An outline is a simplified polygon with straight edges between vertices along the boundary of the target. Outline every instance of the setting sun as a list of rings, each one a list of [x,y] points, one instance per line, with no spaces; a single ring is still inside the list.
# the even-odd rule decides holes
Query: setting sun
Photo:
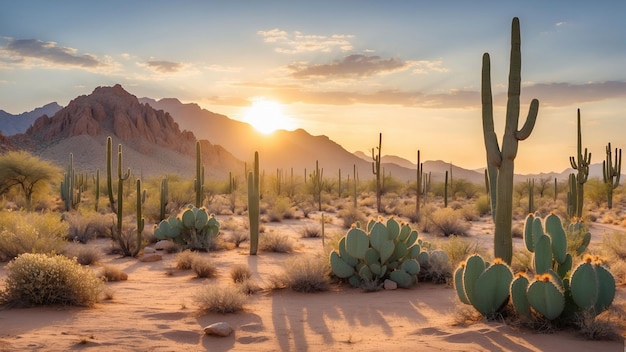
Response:
[[[261,98],[253,101],[252,105],[247,110],[244,116],[244,122],[246,122],[253,126],[256,130],[264,134],[270,134],[275,131],[281,129],[290,129],[292,124],[289,117],[284,114],[283,105],[277,102]]]

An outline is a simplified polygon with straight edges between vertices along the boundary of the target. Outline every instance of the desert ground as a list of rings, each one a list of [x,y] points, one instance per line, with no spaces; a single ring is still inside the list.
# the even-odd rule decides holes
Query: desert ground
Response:
[[[177,253],[163,254],[163,261],[142,262],[134,258],[103,254],[100,264],[114,265],[128,274],[128,281],[107,282],[105,290],[109,297],[101,299],[94,308],[66,307],[13,308],[0,310],[0,351],[83,351],[316,351],[327,349],[338,351],[420,350],[429,351],[622,351],[626,348],[623,339],[591,342],[572,330],[542,333],[496,321],[481,321],[461,322],[459,309],[463,308],[451,286],[446,284],[419,283],[409,289],[385,290],[367,292],[344,285],[332,285],[329,291],[317,293],[300,293],[287,289],[265,289],[250,296],[243,312],[228,314],[200,313],[194,301],[194,293],[205,284],[218,285],[232,284],[228,269],[234,264],[247,264],[253,273],[252,279],[262,288],[271,286],[268,278],[281,271],[287,257],[322,253],[322,238],[302,238],[303,228],[320,224],[314,214],[308,218],[264,224],[266,232],[276,231],[288,235],[295,244],[295,251],[289,254],[261,252],[251,257],[245,242],[238,248],[201,254],[211,258],[218,266],[217,278],[198,279],[193,272],[174,269]],[[490,220],[480,220],[473,223],[470,237],[485,246],[490,246]],[[202,328],[217,322],[228,322],[235,330],[229,337],[208,336]],[[336,221],[326,225],[326,233],[346,231]],[[86,244],[105,250],[111,240],[99,239]],[[615,302],[623,304],[626,299],[626,287],[619,286]],[[599,225],[593,227],[594,237],[613,228]],[[4,262],[0,268],[0,283],[7,275]],[[233,216],[221,216],[221,222]],[[419,235],[428,240],[428,233]]]

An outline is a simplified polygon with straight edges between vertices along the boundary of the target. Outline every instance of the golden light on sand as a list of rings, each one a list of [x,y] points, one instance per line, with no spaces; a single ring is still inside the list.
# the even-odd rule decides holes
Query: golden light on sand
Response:
[[[277,130],[281,129],[288,130],[292,129],[292,124],[291,120],[284,112],[284,107],[281,103],[263,98],[259,98],[254,100],[251,106],[247,110],[244,115],[244,121],[252,125],[255,129],[264,134],[270,134]]]

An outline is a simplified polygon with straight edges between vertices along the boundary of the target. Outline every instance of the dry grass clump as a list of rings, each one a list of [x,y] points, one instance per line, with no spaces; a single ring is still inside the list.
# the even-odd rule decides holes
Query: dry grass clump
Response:
[[[471,227],[471,224],[467,222],[459,212],[449,208],[441,208],[436,210],[428,217],[429,231],[425,231],[427,232],[446,237],[453,235],[460,236],[467,236],[468,232]]]
[[[289,253],[293,252],[295,246],[292,240],[286,235],[273,232],[270,232],[265,234],[259,238],[259,249],[266,252],[285,253]]]
[[[226,314],[242,311],[247,299],[247,295],[242,292],[237,286],[222,286],[211,284],[205,285],[196,292],[194,299],[198,305],[201,313],[206,313],[210,312]]]
[[[247,280],[251,278],[252,274],[252,273],[248,266],[244,264],[237,264],[232,266],[230,271],[230,275],[234,283],[242,283]]]
[[[618,232],[614,232],[603,236],[602,243],[602,253],[612,259],[626,261],[626,235]]]
[[[102,271],[100,275],[100,277],[104,279],[108,282],[124,281],[128,279],[128,275],[120,269],[114,266],[110,265],[103,265],[102,267]]]
[[[290,219],[294,218],[294,212],[291,206],[289,198],[285,197],[277,197],[274,202],[272,206],[267,209],[267,213],[270,222],[280,222],[284,219]]]
[[[23,253],[62,253],[66,243],[65,237],[69,226],[67,222],[60,221],[59,215],[50,212],[40,213],[20,211],[2,211],[0,214],[0,260],[5,261],[10,260]]]
[[[239,248],[240,244],[249,240],[249,231],[245,230],[233,229],[232,232],[226,233],[223,237],[224,241],[231,243],[233,243],[236,248]]]
[[[216,276],[217,272],[217,267],[215,263],[209,258],[199,256],[193,259],[191,264],[191,268],[196,274],[197,278],[212,278]]]
[[[573,323],[578,329],[578,333],[588,340],[611,340],[622,339],[622,337],[619,330],[624,328],[624,321],[626,321],[626,315],[623,309],[618,306],[611,306],[608,310],[596,316],[595,312],[591,309],[575,314]]]
[[[176,262],[176,269],[183,270],[188,270],[192,269],[192,263],[196,260],[201,257],[199,253],[188,250],[184,250],[186,251],[181,252],[177,255]]]
[[[483,216],[489,214],[491,211],[490,199],[488,195],[481,195],[475,200],[474,205],[479,215],[479,216]]]
[[[277,288],[290,288],[295,291],[308,293],[324,291],[328,290],[330,269],[329,264],[324,256],[302,255],[287,259],[283,268],[283,272],[272,277],[273,286]]]
[[[363,223],[367,220],[365,215],[356,207],[352,205],[346,207],[339,212],[338,217],[342,219],[344,228],[349,229],[354,223],[359,222]]]
[[[5,283],[5,289],[0,292],[0,302],[6,305],[29,306],[62,304],[63,305],[92,306],[96,303],[98,295],[104,287],[103,281],[97,278],[92,269],[80,265],[74,260],[61,255],[52,255],[29,253],[25,253],[20,255],[6,266],[8,274]]]
[[[451,236],[448,238],[438,243],[437,247],[446,252],[450,261],[450,265],[455,268],[462,262],[466,260],[468,256],[478,253],[484,256],[487,252],[482,248],[480,248],[477,242],[469,240],[469,239],[456,236]]]
[[[448,282],[452,278],[453,272],[453,267],[446,252],[442,250],[435,250],[430,252],[429,251],[428,262],[426,263],[422,263],[418,277],[419,281],[427,281],[438,284]]]
[[[101,260],[103,252],[97,247],[80,245],[76,245],[69,248],[67,255],[69,257],[75,257],[78,263],[82,265],[90,265],[97,264]]]
[[[303,239],[304,238],[318,238],[322,237],[322,231],[321,226],[308,226],[303,229],[301,234]]]
[[[96,238],[110,238],[112,233],[112,229],[114,225],[114,221],[110,214],[102,214],[92,211],[80,211],[76,212],[70,212],[63,215],[64,220],[69,223],[69,228],[67,236],[69,240],[84,243]]]

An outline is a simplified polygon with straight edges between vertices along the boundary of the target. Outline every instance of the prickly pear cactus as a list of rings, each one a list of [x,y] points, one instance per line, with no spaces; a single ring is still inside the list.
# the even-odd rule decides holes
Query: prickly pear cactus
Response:
[[[165,220],[161,221],[155,229],[154,234],[157,239],[161,240],[165,239],[170,240],[181,245],[185,248],[200,250],[209,250],[214,240],[219,234],[219,223],[213,214],[208,214],[205,208],[198,208],[190,205],[180,213],[178,217],[171,217]]]
[[[409,287],[417,282],[417,276],[420,271],[420,265],[418,261],[422,248],[418,241],[418,234],[416,230],[412,230],[407,224],[400,224],[391,217],[385,224],[380,217],[378,221],[370,220],[364,229],[359,224],[351,229],[340,241],[337,250],[330,253],[330,263],[333,274],[342,279],[347,279],[350,284],[356,287],[362,287],[365,282],[375,285],[382,285],[385,279],[389,279],[397,283],[399,287]]]

